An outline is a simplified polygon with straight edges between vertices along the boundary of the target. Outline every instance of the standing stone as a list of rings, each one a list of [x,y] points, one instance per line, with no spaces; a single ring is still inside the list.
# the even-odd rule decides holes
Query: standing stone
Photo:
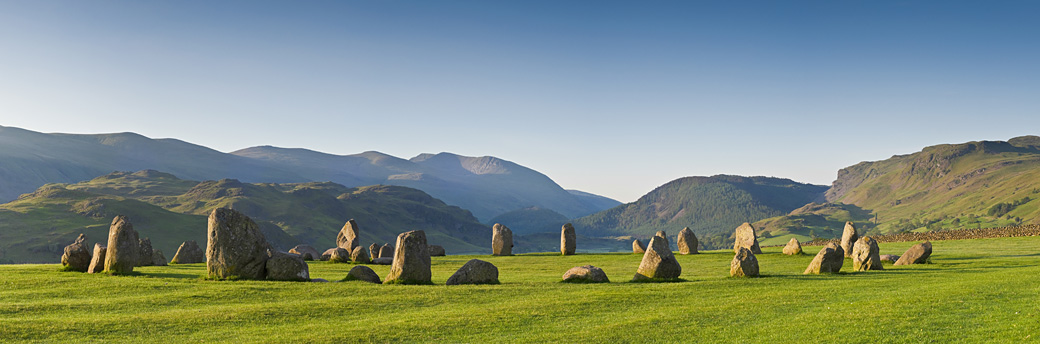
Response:
[[[106,255],[105,260],[105,271],[112,273],[120,274],[131,273],[134,267],[138,262],[140,245],[138,235],[127,217],[120,214],[114,218],[110,228]]]
[[[503,225],[497,223],[493,226],[492,239],[492,255],[497,256],[508,256],[512,255],[513,242],[512,233],[510,229]]]
[[[170,263],[181,264],[203,263],[206,259],[205,252],[198,245],[196,241],[190,240],[182,243]]]
[[[212,211],[208,219],[208,241],[206,253],[208,274],[210,278],[224,279],[235,278],[260,280],[265,278],[266,262],[269,258],[268,251],[271,247],[255,222],[245,215],[235,210],[226,208],[220,208]]]
[[[872,238],[868,236],[865,236],[856,241],[853,248],[853,253],[851,257],[853,261],[853,270],[856,271],[879,270],[883,270],[882,264],[879,254],[879,248],[877,242]]]
[[[395,253],[395,248],[390,246],[388,245],[390,244],[384,243],[379,250],[379,257],[382,258],[393,258]]]
[[[667,245],[667,239],[656,236],[651,239],[641,262],[633,279],[635,281],[651,279],[660,280],[677,279],[681,274],[681,267],[670,249]]]
[[[367,264],[371,262],[370,257],[368,253],[366,248],[360,246],[356,246],[350,255],[350,261],[356,263],[363,264]]]
[[[560,246],[562,255],[574,255],[576,248],[576,235],[574,227],[571,223],[567,223],[562,227],[561,232],[561,242]]]
[[[347,263],[351,261],[351,253],[344,248],[340,247],[336,247],[328,250],[329,254],[329,258],[328,261],[332,263]]]
[[[792,237],[791,239],[783,249],[783,254],[788,255],[801,255],[803,252],[800,244],[796,238]]]
[[[645,252],[646,248],[644,244],[639,240],[635,238],[632,245],[633,253],[640,254],[646,253]]]
[[[158,249],[154,249],[153,251],[152,258],[152,266],[166,266],[168,265],[165,257],[162,251]]]
[[[105,258],[107,250],[107,247],[100,244],[101,243],[96,243],[94,247],[93,254],[87,273],[100,273],[104,271],[105,262]]]
[[[926,242],[915,245],[910,248],[902,254],[894,264],[895,265],[926,264],[932,252],[932,246],[930,242],[926,241]]]
[[[748,249],[743,247],[739,247],[737,252],[731,262],[731,269],[730,274],[734,277],[755,277],[759,276],[759,267],[757,259],[753,253]]]
[[[81,233],[73,243],[65,247],[61,260],[62,264],[67,271],[87,272],[91,263],[91,253],[86,246],[86,236]]]
[[[357,280],[372,283],[380,284],[382,282],[377,274],[370,268],[366,266],[361,265],[355,266],[349,271],[347,275],[342,281],[353,281]]]
[[[289,253],[297,254],[298,255],[305,260],[320,260],[321,255],[316,249],[311,246],[302,244],[296,246],[289,250]]]
[[[372,259],[380,258],[380,250],[381,246],[375,243],[373,243],[373,244],[369,246],[369,250]]]
[[[499,284],[498,275],[499,275],[497,267],[488,262],[476,259],[471,259],[454,273],[447,281],[445,285],[480,284]]]
[[[750,223],[745,222],[735,230],[735,234],[734,253],[738,253],[740,246],[749,249],[754,254],[761,254],[762,252],[756,237],[755,230]]]
[[[283,281],[310,281],[308,264],[298,255],[281,252],[270,249],[267,252],[268,258],[265,263],[266,277],[267,280]]]
[[[609,279],[602,269],[591,265],[574,267],[565,272],[562,278],[563,282],[574,283],[609,283]]]
[[[149,238],[139,239],[139,257],[136,266],[149,266],[153,265],[153,249]]]
[[[337,246],[345,249],[349,252],[352,252],[354,248],[360,246],[359,232],[359,228],[354,219],[351,220],[347,221],[337,236]]]
[[[443,256],[447,255],[445,250],[442,246],[436,245],[430,245],[429,249],[430,251],[430,255],[433,256]]]
[[[686,227],[680,231],[677,237],[677,243],[680,254],[688,255],[689,254],[698,254],[698,240],[694,232],[687,227]]]
[[[339,247],[336,247],[328,249],[321,254],[320,260],[323,261],[328,261],[330,260],[332,255]]]
[[[832,242],[824,246],[814,258],[804,273],[805,274],[835,273],[839,272],[843,264],[845,256],[841,247]]]
[[[670,251],[671,251],[671,247],[665,231],[661,230],[656,232],[655,237],[660,237],[663,242],[668,249]]]
[[[844,251],[845,257],[850,257],[854,248],[854,244],[859,238],[855,227],[852,222],[846,222],[843,233],[841,241],[841,247]]]
[[[403,233],[398,236],[392,265],[389,274],[383,284],[432,284],[431,259],[428,251],[428,247],[425,232],[421,230],[416,230]]]
[[[882,262],[884,262],[895,263],[900,257],[896,255],[892,255],[888,254],[889,255],[880,255],[879,257]]]

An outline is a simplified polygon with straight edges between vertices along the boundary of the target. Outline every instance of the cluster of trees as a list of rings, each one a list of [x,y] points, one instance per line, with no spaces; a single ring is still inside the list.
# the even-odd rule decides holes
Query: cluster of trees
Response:
[[[1027,196],[1021,199],[1008,203],[1006,202],[998,203],[993,206],[989,209],[987,214],[990,216],[999,217],[1003,216],[1012,211],[1017,207],[1021,205],[1029,202],[1033,199]]]

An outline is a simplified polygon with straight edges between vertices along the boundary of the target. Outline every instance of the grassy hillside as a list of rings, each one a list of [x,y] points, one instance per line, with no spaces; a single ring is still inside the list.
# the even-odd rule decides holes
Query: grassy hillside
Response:
[[[204,264],[138,268],[142,275],[121,277],[57,272],[58,265],[0,265],[0,319],[0,342],[67,342],[72,338],[93,342],[414,342],[691,342],[790,342],[798,338],[827,342],[1027,342],[1040,337],[1040,288],[1032,277],[1040,274],[1039,237],[934,242],[933,264],[895,267],[885,263],[886,270],[811,276],[801,274],[813,255],[784,256],[774,247],[757,256],[765,278],[728,278],[731,251],[727,250],[678,257],[686,283],[628,283],[641,259],[633,254],[523,255],[508,257],[472,256],[433,257],[433,286],[377,285],[362,283],[300,283],[252,281],[203,281]],[[502,285],[444,286],[444,281],[470,258],[484,259],[498,266]],[[587,264],[602,267],[613,283],[596,285],[557,283],[568,268]],[[310,263],[311,276],[335,281],[345,276],[351,265]],[[913,243],[881,244],[881,254],[900,254]],[[389,266],[371,266],[381,276],[388,274]]]
[[[853,222],[861,235],[875,233],[872,216],[869,212],[852,205],[833,203],[810,203],[785,215],[761,220],[753,223],[759,237],[760,245],[784,245],[793,237],[802,242],[809,241],[815,238],[841,238],[846,221]]]
[[[630,235],[646,237],[659,230],[665,230],[671,236],[684,227],[690,227],[698,237],[730,233],[743,222],[750,222],[786,214],[790,211],[822,197],[826,187],[799,183],[786,179],[763,177],[746,177],[719,175],[711,177],[689,177],[678,179],[661,186],[634,202],[574,220],[574,225],[579,232],[594,236],[613,235]]]

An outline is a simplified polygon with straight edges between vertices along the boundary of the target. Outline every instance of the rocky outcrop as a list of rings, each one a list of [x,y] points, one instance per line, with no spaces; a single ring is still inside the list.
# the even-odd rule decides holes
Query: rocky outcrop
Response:
[[[265,279],[266,262],[269,258],[268,251],[272,249],[256,223],[245,215],[235,210],[226,208],[219,208],[212,211],[208,219],[208,242],[206,252],[208,277],[218,279],[251,279],[258,280]]]
[[[198,245],[196,241],[190,240],[181,244],[170,263],[183,264],[204,263],[206,259],[205,252]]]
[[[844,250],[845,257],[851,256],[855,243],[859,238],[858,234],[855,227],[852,222],[846,222],[842,235],[840,247]]]
[[[353,218],[344,224],[337,236],[337,247],[346,249],[348,252],[352,252],[355,247],[360,247],[359,231],[359,227]]]
[[[368,253],[366,248],[359,246],[354,248],[350,255],[350,261],[356,263],[363,264],[367,264],[371,261]]]
[[[872,238],[866,235],[865,237],[859,238],[853,246],[853,252],[851,256],[853,263],[853,270],[856,271],[879,270],[883,270],[882,264],[879,254],[879,248],[877,242]]]
[[[91,260],[87,272],[90,273],[100,273],[104,271],[105,262],[105,258],[107,251],[107,247],[100,244],[101,243],[96,243],[94,247],[92,259]]]
[[[845,256],[841,247],[834,243],[830,243],[823,247],[820,251],[814,258],[803,274],[835,273],[839,272],[843,264]]]
[[[679,231],[677,238],[677,243],[680,254],[688,255],[689,254],[698,254],[698,240],[694,232],[687,227],[686,227]]]
[[[565,272],[562,278],[563,282],[572,283],[609,283],[609,279],[602,269],[591,265],[585,265],[571,268]]]
[[[314,247],[307,245],[301,245],[296,246],[289,250],[289,253],[295,254],[299,255],[302,259],[307,260],[321,260],[321,254]]]
[[[792,237],[791,239],[783,249],[782,253],[786,255],[800,255],[803,253],[802,248],[799,242],[796,238]]]
[[[513,242],[512,231],[506,226],[500,224],[496,224],[493,226],[492,237],[492,255],[497,256],[508,256],[512,255]]]
[[[632,244],[633,253],[640,254],[641,254],[645,253],[646,247],[640,240],[636,239],[635,239]]]
[[[84,234],[80,234],[74,242],[64,248],[61,263],[66,271],[70,271],[87,272],[91,263],[91,252],[87,249],[86,237]]]
[[[750,223],[745,222],[736,229],[735,232],[734,253],[739,253],[739,248],[743,247],[749,249],[754,254],[761,254],[762,252],[756,237],[755,230]]]
[[[432,256],[443,256],[447,255],[445,250],[442,246],[438,245],[430,245],[429,249],[431,257]]]
[[[926,264],[932,252],[932,246],[930,242],[925,242],[913,246],[906,251],[900,257],[894,264],[895,265]]]
[[[308,264],[299,255],[276,251],[272,249],[267,252],[268,258],[265,263],[266,275],[266,279],[278,281],[310,281]]]
[[[740,247],[731,262],[731,269],[730,273],[732,277],[755,277],[759,276],[759,267],[757,259],[753,253],[748,248]]]
[[[655,235],[650,241],[645,253],[634,277],[632,281],[653,280],[670,280],[677,279],[681,274],[681,267],[671,251],[667,245],[667,240]]]
[[[149,238],[139,239],[139,257],[136,266],[149,266],[153,265],[153,249]]]
[[[575,254],[576,246],[576,235],[574,227],[571,223],[566,223],[561,230],[561,242],[560,246],[562,255],[571,255]]]
[[[432,284],[431,260],[428,250],[428,245],[425,232],[421,230],[416,230],[403,233],[398,236],[392,265],[389,274],[383,283],[387,284]]]
[[[370,283],[381,284],[382,282],[379,277],[370,267],[364,266],[358,265],[360,266],[355,266],[349,271],[347,275],[342,281],[362,281]]]
[[[478,284],[499,284],[498,276],[499,274],[497,267],[488,262],[476,259],[471,259],[454,273],[447,281],[445,285]]]
[[[116,274],[125,274],[133,272],[133,267],[136,266],[139,260],[139,252],[140,246],[138,234],[135,230],[127,217],[121,215],[115,217],[110,227],[105,263],[105,271]]]

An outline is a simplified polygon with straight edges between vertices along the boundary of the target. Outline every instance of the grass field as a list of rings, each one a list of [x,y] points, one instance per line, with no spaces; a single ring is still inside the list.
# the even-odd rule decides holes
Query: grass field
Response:
[[[140,276],[110,276],[57,272],[59,265],[0,265],[0,342],[337,342],[835,342],[864,343],[887,342],[1019,342],[1040,340],[1040,237],[934,241],[933,264],[902,267],[884,266],[888,270],[815,276],[801,274],[815,253],[794,257],[781,255],[777,246],[758,256],[764,278],[728,278],[730,251],[712,251],[692,256],[678,256],[686,283],[628,283],[642,257],[630,254],[591,254],[562,257],[554,254],[534,254],[509,257],[469,256],[433,257],[434,286],[373,285],[361,282],[323,283],[244,281],[225,282],[203,280],[204,264],[139,268]],[[502,285],[444,286],[444,281],[471,257],[490,261],[499,267]],[[604,268],[613,284],[566,284],[557,282],[566,269],[588,263]],[[311,277],[341,280],[352,265],[312,262]],[[881,254],[900,254],[913,243],[884,243]],[[372,266],[382,277],[388,273],[388,266]]]

